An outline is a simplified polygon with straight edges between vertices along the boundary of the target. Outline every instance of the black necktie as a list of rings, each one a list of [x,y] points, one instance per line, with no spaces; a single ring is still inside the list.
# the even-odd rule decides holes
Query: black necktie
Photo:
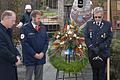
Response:
[[[99,26],[99,22],[95,22],[97,23],[95,24]]]

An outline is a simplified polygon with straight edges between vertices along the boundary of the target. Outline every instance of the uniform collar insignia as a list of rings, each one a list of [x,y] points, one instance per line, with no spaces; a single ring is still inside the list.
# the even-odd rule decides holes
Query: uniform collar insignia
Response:
[[[97,23],[95,22],[94,20],[93,24]]]
[[[100,28],[102,28],[104,24],[102,21]]]

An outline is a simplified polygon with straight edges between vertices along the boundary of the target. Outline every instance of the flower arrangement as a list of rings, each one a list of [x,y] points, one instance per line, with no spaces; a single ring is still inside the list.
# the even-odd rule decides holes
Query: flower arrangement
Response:
[[[56,33],[54,35],[51,41],[52,45],[51,43],[51,46],[48,51],[49,55],[49,58],[52,65],[59,70],[61,70],[65,72],[75,72],[73,73],[81,71],[87,64],[88,63],[88,59],[86,53],[86,46],[84,42],[84,39],[82,30],[79,30],[79,27],[75,26],[74,27],[74,22],[71,23],[73,24],[68,25],[67,23],[65,26],[65,27]]]

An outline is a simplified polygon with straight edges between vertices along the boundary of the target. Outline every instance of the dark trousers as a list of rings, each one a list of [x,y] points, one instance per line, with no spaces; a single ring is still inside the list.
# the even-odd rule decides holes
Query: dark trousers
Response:
[[[34,74],[34,80],[43,80],[43,65],[37,65],[33,66],[26,66],[26,79],[24,80],[32,80],[33,72]]]
[[[90,63],[92,68],[93,76],[93,80],[106,80],[106,69],[107,59],[103,59],[103,61],[98,59],[99,60],[93,60],[93,58],[89,59],[90,61]]]

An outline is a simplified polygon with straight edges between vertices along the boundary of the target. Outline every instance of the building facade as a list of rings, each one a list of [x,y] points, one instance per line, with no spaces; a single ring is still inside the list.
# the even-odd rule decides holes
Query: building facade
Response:
[[[110,13],[111,11],[110,16],[112,17],[110,17],[112,22],[113,28],[120,28],[120,0],[111,0],[110,4],[111,6],[110,5],[111,10]],[[105,15],[104,16],[106,20],[107,18],[107,0],[102,0],[104,1],[103,6]],[[93,4],[93,8],[94,7],[98,6],[98,0],[92,0]]]
[[[111,4],[110,5],[111,5],[111,11],[110,11],[111,12],[110,15],[112,16],[110,17],[112,22],[113,28],[120,28],[120,0],[111,0],[111,2],[110,2]],[[107,19],[107,0],[92,0],[93,3],[93,8],[100,5],[102,5],[103,8],[104,8],[104,13],[105,13],[104,18]],[[58,0],[49,0],[49,2],[50,3],[49,6],[52,6],[53,5],[53,3],[57,3]],[[64,4],[71,3],[72,4],[73,1],[75,0],[64,0]],[[65,13],[67,13],[66,7],[65,7]],[[103,1],[103,4],[98,2],[102,2]],[[54,4],[54,6],[56,5],[57,6],[58,4]],[[52,2],[54,2],[52,3]],[[66,15],[66,14],[65,14]]]

